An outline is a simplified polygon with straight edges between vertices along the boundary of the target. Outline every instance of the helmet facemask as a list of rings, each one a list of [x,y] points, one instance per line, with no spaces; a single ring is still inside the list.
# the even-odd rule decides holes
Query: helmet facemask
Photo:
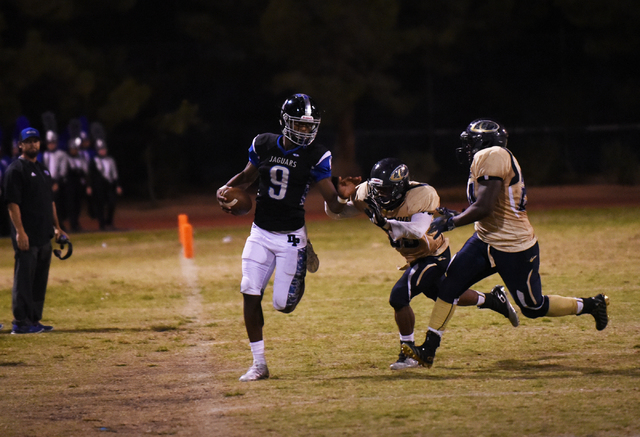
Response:
[[[280,117],[280,123],[283,135],[296,145],[305,147],[311,144],[314,140],[317,134],[321,119],[320,112],[315,103],[307,94],[295,94],[286,100],[282,106]]]
[[[283,124],[283,128],[282,132],[284,136],[297,145],[307,146],[313,142],[317,134],[320,123],[320,119],[315,119],[311,116],[296,117],[283,113],[282,116]]]
[[[371,176],[368,181],[370,192],[376,202],[380,204],[385,210],[392,210],[398,207],[404,200],[405,194],[409,187],[409,170],[406,165],[398,161],[386,159],[378,162],[374,167]]]
[[[462,146],[456,149],[456,155],[460,164],[470,164],[473,160],[474,155],[480,150],[490,147],[497,146],[506,148],[507,144],[508,136],[506,129],[496,122],[484,119],[479,119],[470,123],[466,130],[461,133],[460,138]]]

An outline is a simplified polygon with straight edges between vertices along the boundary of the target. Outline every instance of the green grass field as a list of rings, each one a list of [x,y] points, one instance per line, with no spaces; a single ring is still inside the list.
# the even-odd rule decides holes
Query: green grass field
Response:
[[[195,257],[192,263],[181,258],[177,230],[74,235],[74,256],[66,261],[53,260],[44,323],[56,326],[52,333],[24,336],[10,335],[13,255],[8,238],[0,241],[0,319],[6,326],[0,333],[0,436],[85,436],[113,432],[119,435],[242,436],[471,436],[640,436],[640,208],[533,212],[530,216],[541,244],[541,270],[545,294],[586,297],[605,291],[611,298],[609,327],[596,332],[592,316],[521,320],[521,326],[513,329],[506,319],[490,311],[459,307],[445,334],[433,368],[393,372],[388,369],[398,354],[398,335],[388,301],[389,290],[401,274],[395,268],[403,262],[378,229],[363,219],[308,223],[309,234],[321,261],[319,272],[307,276],[307,291],[299,307],[289,316],[272,309],[270,289],[265,296],[265,344],[271,379],[252,383],[237,382],[252,360],[243,322],[239,290],[241,250],[249,230],[247,226],[195,230]],[[412,305],[416,314],[416,341],[422,341],[433,302],[418,296]],[[472,230],[470,226],[449,232],[453,252],[459,249]],[[476,285],[479,290],[488,291],[501,280],[497,275]]]

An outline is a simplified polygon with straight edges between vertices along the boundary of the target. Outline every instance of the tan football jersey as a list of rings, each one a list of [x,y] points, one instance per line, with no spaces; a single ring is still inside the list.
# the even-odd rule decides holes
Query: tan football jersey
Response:
[[[499,250],[506,252],[520,252],[533,246],[538,240],[530,223],[525,209],[527,200],[525,184],[519,164],[511,152],[505,148],[494,146],[480,151],[475,154],[470,170],[470,175],[467,188],[467,193],[470,205],[477,199],[478,185],[478,180],[484,180],[499,179],[503,181],[503,188],[498,198],[496,207],[491,215],[475,223],[475,229],[480,239]]]
[[[409,222],[414,214],[425,212],[434,213],[440,202],[439,196],[434,188],[427,184],[411,181],[410,188],[406,193],[404,202],[394,210],[382,210],[382,214],[388,219]],[[449,245],[448,239],[441,235],[438,239],[434,239],[431,234],[425,234],[422,238],[414,240],[405,238],[390,243],[406,260],[408,265],[416,260],[431,255],[438,255],[445,251]],[[368,207],[364,200],[368,194],[369,189],[368,185],[365,181],[357,187],[353,202],[356,207],[362,211]]]

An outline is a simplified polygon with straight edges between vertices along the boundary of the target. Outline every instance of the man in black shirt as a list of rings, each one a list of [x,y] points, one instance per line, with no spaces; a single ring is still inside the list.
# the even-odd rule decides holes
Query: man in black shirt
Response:
[[[52,192],[52,178],[47,168],[37,160],[40,147],[40,135],[36,129],[29,127],[20,132],[19,143],[22,155],[8,167],[4,182],[4,193],[11,220],[11,236],[15,254],[14,282],[12,291],[13,323],[12,334],[26,334],[50,331],[54,327],[42,325],[41,322],[52,252],[51,238],[55,236],[57,241],[66,236],[59,224]]]

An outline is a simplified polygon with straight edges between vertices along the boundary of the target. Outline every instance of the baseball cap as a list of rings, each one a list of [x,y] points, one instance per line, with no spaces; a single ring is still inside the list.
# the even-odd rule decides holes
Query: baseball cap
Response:
[[[22,142],[31,137],[36,137],[40,140],[40,135],[38,130],[34,128],[30,127],[26,127],[28,128],[23,129],[20,134],[20,142]]]

